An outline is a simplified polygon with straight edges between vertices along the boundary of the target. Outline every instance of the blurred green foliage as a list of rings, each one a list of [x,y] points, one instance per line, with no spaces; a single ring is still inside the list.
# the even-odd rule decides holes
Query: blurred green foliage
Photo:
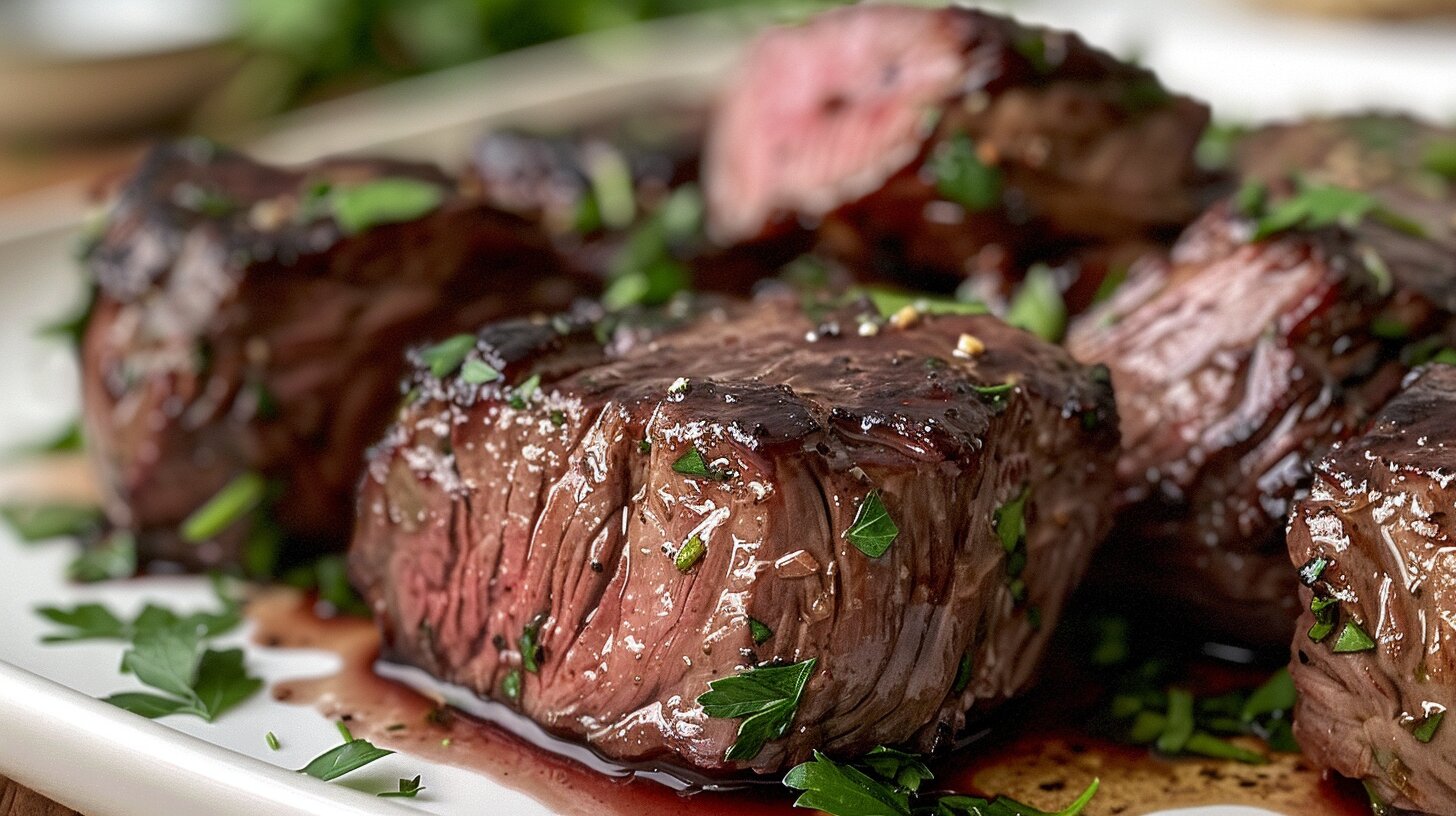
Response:
[[[252,56],[233,82],[203,110],[204,123],[230,121],[276,112],[304,100],[334,95],[369,84],[454,65],[517,48],[628,23],[672,15],[729,8],[791,12],[826,3],[801,0],[242,0],[243,43]]]

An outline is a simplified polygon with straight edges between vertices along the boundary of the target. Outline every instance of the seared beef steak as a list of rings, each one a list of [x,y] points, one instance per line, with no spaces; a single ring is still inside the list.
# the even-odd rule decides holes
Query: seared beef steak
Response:
[[[1360,238],[1400,277],[1402,285],[1419,292],[1448,311],[1456,312],[1456,168],[1456,128],[1443,127],[1407,116],[1388,114],[1365,114],[1307,120],[1268,126],[1243,137],[1236,152],[1236,171],[1247,180],[1277,185],[1294,175],[1309,183],[1328,184],[1369,193],[1387,209],[1421,225],[1420,236],[1397,229],[1363,229]]]
[[[1291,671],[1299,693],[1294,731],[1307,756],[1317,764],[1363,781],[1388,805],[1434,814],[1456,813],[1456,726],[1441,722],[1456,701],[1456,644],[1450,624],[1456,614],[1456,559],[1452,558],[1456,519],[1450,511],[1456,467],[1456,448],[1451,431],[1456,412],[1456,368],[1437,364],[1421,372],[1381,413],[1367,433],[1338,445],[1317,463],[1310,496],[1297,505],[1288,531],[1289,556],[1306,584],[1298,593],[1305,610],[1294,638]]]
[[[1406,368],[1399,356],[1406,337],[1423,337],[1444,321],[1428,303],[1389,281],[1385,267],[1362,250],[1359,237],[1341,229],[1297,230],[1251,242],[1252,223],[1224,205],[1211,210],[1185,233],[1167,260],[1145,260],[1107,305],[1086,314],[1073,328],[1067,346],[1078,359],[1110,366],[1122,423],[1123,451],[1117,468],[1119,523],[1097,573],[1098,581],[1191,605],[1194,620],[1240,642],[1269,645],[1286,641],[1296,611],[1291,580],[1282,566],[1284,522],[1291,502],[1308,481],[1307,461],[1331,443],[1353,433],[1394,393]]]
[[[489,325],[468,349],[427,350],[412,380],[418,394],[374,453],[360,500],[350,574],[378,615],[389,656],[514,706],[555,733],[581,740],[609,758],[772,773],[808,758],[812,749],[854,756],[878,744],[943,745],[966,721],[1026,687],[1064,602],[1109,523],[1116,426],[1109,385],[1059,349],[985,315],[922,315],[908,309],[887,323],[866,303],[824,310],[779,298],[686,309],[672,329],[626,320],[612,332],[581,317]],[[772,666],[782,705],[739,730],[745,710],[722,706],[722,682],[759,678]],[[792,688],[808,676],[796,705]]]
[[[364,449],[381,434],[398,403],[404,347],[509,314],[561,308],[590,285],[572,277],[536,230],[517,218],[453,196],[445,177],[431,167],[378,161],[338,160],[296,170],[268,168],[201,142],[187,142],[156,148],[124,187],[86,261],[98,288],[82,347],[87,440],[98,465],[110,521],[138,533],[141,558],[206,568],[235,562],[249,536],[277,528],[301,547],[341,547],[348,533]],[[184,522],[230,484],[243,504],[229,515],[224,505],[182,531]],[[262,492],[274,495],[265,525],[248,509]]]
[[[1209,117],[1203,105],[1165,91],[1152,73],[1092,49],[1074,34],[1031,27],[975,10],[866,5],[827,12],[803,25],[771,30],[758,38],[715,111],[703,166],[711,233],[724,242],[817,224],[820,240],[833,252],[875,270],[893,271],[924,287],[925,279],[979,277],[1002,281],[1033,260],[1057,255],[1080,242],[1133,240],[1176,232],[1200,211],[1208,181],[1193,162],[1193,149]]]

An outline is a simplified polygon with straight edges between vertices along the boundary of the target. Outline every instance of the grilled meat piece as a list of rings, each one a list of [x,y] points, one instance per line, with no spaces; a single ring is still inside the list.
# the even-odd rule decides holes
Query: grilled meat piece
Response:
[[[1291,672],[1299,694],[1293,730],[1307,757],[1318,765],[1363,781],[1376,797],[1393,807],[1434,814],[1456,813],[1456,724],[1444,726],[1441,719],[1456,702],[1456,645],[1450,623],[1456,613],[1456,563],[1452,547],[1456,521],[1449,510],[1456,467],[1456,441],[1451,434],[1456,412],[1456,367],[1433,365],[1418,374],[1384,409],[1367,432],[1337,445],[1316,464],[1310,495],[1296,506],[1288,532],[1289,557],[1301,575],[1300,602],[1305,610],[1294,638]]]
[[[381,435],[399,403],[406,345],[462,331],[501,316],[561,308],[595,286],[571,272],[535,228],[517,218],[455,195],[446,177],[432,167],[375,160],[336,160],[291,170],[267,167],[203,142],[184,142],[155,148],[122,189],[86,262],[97,288],[82,347],[86,433],[103,484],[106,514],[114,524],[137,533],[140,559],[202,569],[234,564],[249,548],[257,560],[280,532],[295,554],[342,548],[349,532],[364,450]],[[215,509],[208,520],[193,515],[231,484],[241,507]],[[266,493],[260,512],[249,510]]]
[[[1168,259],[1150,258],[1141,263],[1108,303],[1084,315],[1073,327],[1067,345],[1078,360],[1106,363],[1111,370],[1122,423],[1123,451],[1117,467],[1119,523],[1095,577],[1102,583],[1173,601],[1215,633],[1244,644],[1271,646],[1286,641],[1297,611],[1289,572],[1283,568],[1283,531],[1290,504],[1308,484],[1308,462],[1335,441],[1355,433],[1396,390],[1411,357],[1448,319],[1433,304],[1387,277],[1390,270],[1369,255],[1361,237],[1385,228],[1293,230],[1258,241],[1249,240],[1254,225],[1225,204],[1214,208],[1186,231]]]
[[[439,378],[421,361],[412,381],[418,393],[372,456],[351,557],[351,574],[382,625],[386,656],[510,705],[558,735],[582,741],[605,757],[706,770],[777,772],[819,750],[852,757],[878,744],[945,745],[964,723],[1027,687],[1062,605],[1108,525],[1117,426],[1106,377],[1074,363],[1064,351],[985,315],[923,315],[886,323],[867,302],[822,309],[781,296],[753,302],[683,303],[646,326],[639,315],[612,328],[579,315],[544,323],[517,320],[485,327],[460,367]],[[742,748],[737,718],[708,716],[698,699],[716,681],[814,660],[790,727],[756,751]]]
[[[1196,167],[1192,153],[1209,117],[1204,105],[1164,90],[1153,74],[1092,49],[1074,34],[1020,25],[1010,19],[974,10],[867,5],[826,12],[804,25],[771,30],[757,39],[718,106],[710,126],[703,170],[711,235],[726,242],[809,226],[827,250],[864,267],[926,289],[936,281],[987,278],[1005,288],[1033,261],[1062,255],[1079,244],[1171,237],[1206,204],[1213,180]]]

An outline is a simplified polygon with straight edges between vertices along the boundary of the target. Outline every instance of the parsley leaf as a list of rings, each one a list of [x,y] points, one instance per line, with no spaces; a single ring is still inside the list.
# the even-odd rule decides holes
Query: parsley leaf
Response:
[[[199,543],[217,536],[260,504],[266,496],[267,483],[259,473],[247,472],[236,477],[204,504],[185,519],[181,528],[182,537],[189,543]]]
[[[103,520],[100,512],[96,507],[63,503],[42,503],[38,504],[13,504],[0,506],[0,515],[22,541],[29,543],[55,538],[82,536],[99,528]]]
[[[78,555],[66,566],[68,580],[85,583],[128,577],[135,574],[137,567],[135,536],[128,531],[118,529],[108,533],[95,542],[88,543]]]
[[[1432,713],[1425,717],[1413,730],[1413,735],[1420,743],[1428,743],[1432,740],[1444,717],[1444,711],[1440,710]]]
[[[415,798],[419,792],[425,789],[421,784],[421,776],[418,775],[412,779],[404,779],[402,778],[398,780],[398,790],[394,791],[385,791],[377,794],[377,796],[387,798]]]
[[[1036,264],[1029,269],[1022,284],[1012,298],[1006,313],[1005,320],[1008,324],[1028,331],[1049,342],[1060,342],[1065,332],[1067,321],[1067,308],[1051,268],[1043,264]]]
[[[878,558],[888,550],[898,535],[899,529],[888,513],[880,497],[878,490],[871,490],[859,506],[852,524],[844,535],[853,545],[870,558]]]
[[[816,659],[785,666],[754,668],[734,676],[721,678],[710,682],[708,691],[696,698],[707,716],[715,718],[742,718],[735,742],[724,756],[729,761],[749,760],[756,756],[766,742],[784,736],[791,725],[805,687],[815,667]]]
[[[539,374],[533,374],[515,388],[509,400],[510,406],[517,410],[524,410],[532,396],[538,391],[541,379]]]
[[[760,645],[773,636],[773,630],[762,622],[754,618],[749,618],[750,635],[755,645]]]
[[[609,272],[610,282],[602,297],[603,305],[614,311],[633,305],[656,305],[664,302],[688,286],[691,280],[691,272],[673,253],[674,246],[690,242],[700,231],[703,209],[701,196],[694,185],[682,185],[674,190],[653,215],[644,220],[627,238],[618,254],[612,261]]]
[[[413,220],[437,209],[444,200],[444,193],[440,186],[420,180],[405,178],[381,178],[361,184],[333,188],[328,194],[328,204],[334,219],[345,233],[353,234],[381,225]]]
[[[850,765],[834,762],[816,750],[813,760],[793,767],[784,778],[783,783],[788,787],[803,791],[793,804],[798,807],[815,809],[834,816],[910,816],[909,796],[886,783],[875,779]]]
[[[1262,215],[1257,218],[1251,240],[1260,241],[1273,235],[1293,229],[1316,229],[1334,226],[1353,228],[1366,219],[1374,220],[1396,230],[1419,237],[1425,234],[1424,229],[1418,224],[1388,209],[1374,196],[1369,193],[1337,186],[1300,182],[1297,192],[1293,196],[1265,207]]]
[[[936,191],[945,199],[958,204],[973,212],[988,210],[1000,203],[1002,190],[1001,174],[999,170],[984,163],[980,158],[971,139],[964,133],[958,133],[939,146],[929,163],[929,168],[934,178]]]
[[[912,754],[883,746],[877,746],[865,755],[862,761],[880,777],[894,782],[899,788],[911,791],[918,791],[922,783],[934,778],[933,774],[918,755]]]
[[[331,781],[395,752],[379,748],[366,740],[357,738],[348,741],[322,754],[311,761],[299,772],[324,781]]]
[[[1296,703],[1296,690],[1287,667],[1278,670],[1268,680],[1249,695],[1240,712],[1240,718],[1246,723],[1250,723],[1262,716],[1291,711]]]
[[[476,338],[473,334],[464,333],[455,335],[435,344],[419,350],[418,357],[435,378],[445,378],[460,368],[466,357],[475,346]],[[474,384],[473,380],[466,379]],[[484,382],[489,380],[479,380]]]
[[[725,481],[731,477],[728,472],[710,467],[706,458],[696,447],[692,447],[681,456],[673,462],[672,468],[675,472],[685,475],[705,478],[718,481]]]
[[[134,673],[141,682],[171,696],[161,696],[143,692],[123,692],[107,697],[104,701],[145,717],[153,718],[173,714],[192,714],[210,722],[257,692],[263,685],[262,680],[247,674],[242,649],[201,650],[201,642],[195,630],[179,627],[149,629],[139,633],[123,658],[122,669]]]
[[[701,537],[697,534],[693,534],[682,546],[674,557],[674,566],[680,573],[687,573],[702,557],[707,550]]]
[[[39,607],[36,614],[73,631],[67,633],[46,635],[42,639],[42,643],[54,643],[102,639],[129,639],[131,626],[119,618],[108,608],[98,603],[85,603],[69,609],[54,607]]]
[[[1338,637],[1333,647],[1334,653],[1353,653],[1366,651],[1374,649],[1376,644],[1367,632],[1354,621],[1348,621]]]
[[[478,385],[499,380],[502,376],[498,370],[479,360],[472,359],[464,362],[461,372],[461,379],[468,384]]]
[[[908,306],[922,314],[974,315],[990,313],[988,307],[982,302],[916,292],[901,291],[880,287],[865,286],[852,289],[849,295],[867,297],[882,317],[890,318]]]

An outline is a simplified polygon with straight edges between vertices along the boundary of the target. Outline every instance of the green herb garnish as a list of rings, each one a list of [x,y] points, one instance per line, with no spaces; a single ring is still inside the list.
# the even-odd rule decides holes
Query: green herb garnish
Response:
[[[136,544],[134,535],[127,530],[113,530],[85,547],[67,566],[66,573],[69,580],[82,583],[88,583],[129,577],[135,574],[137,567]]]
[[[539,374],[533,374],[514,389],[509,401],[510,406],[517,410],[524,410],[532,396],[537,392],[541,379]]]
[[[700,535],[694,534],[683,544],[674,557],[674,565],[679,572],[686,573],[702,558],[706,551],[705,545]]]
[[[0,515],[22,541],[29,543],[60,537],[80,537],[100,528],[103,518],[99,510],[93,506],[88,506],[63,503],[15,504],[0,506]]]
[[[239,520],[260,504],[266,495],[267,483],[260,474],[249,472],[237,476],[209,500],[185,519],[181,527],[182,536],[188,543],[199,543],[215,537]]]
[[[1300,181],[1297,192],[1293,196],[1266,206],[1262,215],[1256,221],[1251,240],[1258,241],[1292,229],[1317,229],[1334,226],[1351,229],[1367,218],[1401,232],[1418,237],[1425,236],[1425,230],[1417,223],[1388,209],[1374,196],[1366,192],[1330,185],[1322,185]]]
[[[888,550],[898,535],[899,529],[889,514],[882,501],[878,490],[871,490],[858,507],[854,520],[844,535],[859,551],[872,558],[878,558]]]
[[[334,219],[345,233],[352,234],[361,232],[376,226],[413,220],[437,209],[445,199],[442,187],[423,181],[404,178],[382,178],[357,185],[332,188],[327,195],[327,202]]]
[[[612,262],[609,272],[610,282],[602,298],[604,305],[614,311],[634,305],[656,305],[664,302],[687,287],[691,280],[691,272],[673,253],[674,246],[688,242],[700,232],[703,209],[701,196],[694,185],[683,185],[674,190],[658,210],[631,233]]]
[[[263,681],[246,673],[242,649],[215,650],[202,648],[201,638],[196,630],[180,625],[145,630],[135,635],[132,647],[123,655],[122,670],[132,673],[144,684],[163,693],[125,692],[112,695],[103,701],[148,718],[177,714],[195,715],[209,722],[254,694],[262,687]]]
[[[73,419],[47,437],[39,441],[23,445],[13,450],[13,455],[21,457],[41,456],[49,454],[78,452],[83,449],[83,435],[80,420]]]
[[[1000,171],[984,163],[977,154],[974,144],[966,133],[959,133],[947,140],[937,148],[929,163],[929,168],[934,178],[936,190],[942,197],[975,212],[987,210],[999,204],[1001,198],[1002,182]]]
[[[1158,751],[1167,754],[1176,754],[1183,750],[1193,733],[1195,725],[1193,714],[1193,695],[1185,689],[1173,688],[1167,691],[1168,702],[1164,726],[1155,743]]]
[[[502,692],[508,700],[515,701],[519,699],[522,683],[522,677],[521,672],[517,669],[511,669],[505,676],[502,681],[501,686]]]
[[[1300,567],[1298,572],[1301,583],[1307,587],[1312,587],[1321,577],[1331,562],[1328,558],[1317,556],[1311,558]]]
[[[378,793],[377,796],[385,798],[415,798],[419,792],[425,789],[421,784],[421,776],[418,775],[412,779],[398,779],[398,790]]]
[[[750,617],[749,624],[751,638],[755,645],[760,645],[773,636],[773,630],[761,621]]]
[[[227,595],[221,579],[214,579],[214,590],[221,605],[217,610],[196,612],[185,616],[155,604],[147,604],[135,618],[126,621],[103,604],[87,603],[68,608],[48,606],[36,607],[36,614],[62,627],[63,631],[43,636],[40,642],[50,644],[94,640],[131,640],[145,633],[171,629],[183,631],[201,638],[215,637],[232,631],[242,623],[241,605],[237,600]]]
[[[852,289],[849,294],[849,298],[864,297],[869,299],[881,316],[889,318],[909,306],[921,314],[971,315],[986,314],[990,311],[983,302],[917,292],[896,290],[882,287],[865,286]]]
[[[474,335],[462,333],[450,337],[436,344],[424,348],[419,351],[419,358],[427,366],[434,377],[443,378],[453,373],[461,367],[470,351],[475,347],[476,339]],[[468,378],[466,382],[474,382]],[[490,381],[484,379],[479,382]]]
[[[352,739],[322,754],[311,761],[297,772],[325,781],[331,781],[394,753],[390,750],[379,748],[364,739]]]
[[[281,744],[277,736],[271,730],[265,734],[265,741],[270,750],[277,751],[281,749]]]
[[[934,777],[918,756],[879,746],[854,763],[837,762],[815,750],[813,759],[791,769],[784,779],[784,785],[802,791],[794,803],[796,807],[819,810],[831,816],[1079,816],[1095,795],[1100,783],[1095,779],[1067,808],[1054,812],[1046,812],[1005,797],[989,800],[972,796],[953,794],[925,795],[920,792],[921,785]]]
[[[807,683],[815,667],[815,658],[791,665],[749,669],[737,675],[718,679],[709,683],[710,690],[696,698],[707,716],[715,718],[742,718],[735,742],[725,754],[726,761],[742,761],[751,759],[759,753],[766,742],[782,737],[790,727]]]
[[[537,673],[543,660],[543,651],[539,639],[540,628],[544,624],[546,615],[543,613],[536,616],[523,627],[523,631],[518,641],[523,669],[528,672]]]
[[[472,385],[478,385],[499,380],[502,376],[500,372],[494,368],[479,360],[472,359],[464,362],[461,372],[461,380]]]
[[[1241,709],[1239,718],[1246,723],[1251,723],[1263,716],[1292,711],[1296,701],[1296,690],[1287,667],[1278,670],[1263,684],[1250,694]]]
[[[1456,180],[1456,140],[1442,140],[1427,144],[1422,156],[1422,165],[1423,169],[1449,179]]]
[[[1338,600],[1332,597],[1317,597],[1311,598],[1310,610],[1314,617],[1316,622],[1308,631],[1308,637],[1315,642],[1321,641],[1334,631],[1338,616]]]
[[[1028,270],[1025,279],[1009,304],[1005,319],[1010,325],[1026,330],[1049,342],[1060,342],[1065,332],[1067,320],[1067,309],[1052,269],[1043,264],[1035,264]]]
[[[1444,710],[1438,710],[1425,717],[1413,730],[1413,735],[1420,743],[1430,743],[1441,724],[1444,714]]]
[[[1336,653],[1356,653],[1375,649],[1375,642],[1355,621],[1347,621],[1332,649]]]
[[[711,468],[705,456],[696,447],[692,447],[673,462],[672,468],[675,472],[685,475],[705,478],[718,481],[725,481],[731,477],[727,471]]]

